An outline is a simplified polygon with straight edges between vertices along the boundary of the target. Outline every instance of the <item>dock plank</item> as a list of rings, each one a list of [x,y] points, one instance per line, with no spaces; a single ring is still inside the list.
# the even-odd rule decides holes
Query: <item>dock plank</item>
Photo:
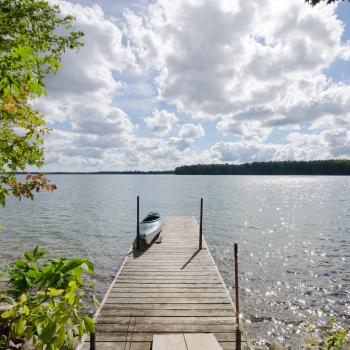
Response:
[[[154,335],[213,333],[223,349],[234,348],[236,327],[235,320],[235,311],[228,291],[211,256],[205,241],[203,241],[203,249],[198,252],[198,226],[194,217],[167,217],[163,231],[161,244],[153,244],[144,251],[130,251],[115,280],[109,290],[95,319],[96,323],[96,335],[97,349],[131,349],[138,350],[149,349]],[[196,336],[189,336],[189,342],[201,344],[201,339]],[[88,349],[86,341],[79,349]]]
[[[222,350],[222,348],[218,343],[216,339],[213,334],[184,334],[185,341],[188,349],[191,350],[191,349],[196,350]]]
[[[175,334],[171,335],[155,335],[153,338],[153,345],[152,350],[165,350],[163,349],[170,350],[188,350],[185,341],[184,336],[181,334]]]

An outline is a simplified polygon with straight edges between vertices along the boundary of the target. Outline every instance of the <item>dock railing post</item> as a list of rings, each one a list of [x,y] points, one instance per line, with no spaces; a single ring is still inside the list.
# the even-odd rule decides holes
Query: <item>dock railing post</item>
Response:
[[[239,294],[239,287],[238,266],[238,244],[234,242],[234,256],[235,284],[235,296],[236,316],[236,321],[237,325],[236,332],[236,350],[241,350],[241,340],[240,319],[240,315]]]
[[[200,218],[199,235],[199,250],[203,249],[202,248],[202,230],[203,214],[203,198],[201,198],[200,205]]]
[[[96,350],[96,342],[95,333],[90,333],[90,345],[89,350]]]
[[[137,235],[136,239],[137,249],[139,252],[140,248],[140,229],[139,212],[140,207],[139,204],[139,196],[137,196],[137,229],[136,227],[137,231],[136,233]]]
[[[90,333],[90,343],[89,350],[96,350],[96,337],[95,333]],[[93,313],[89,313],[89,315],[92,319],[93,317]]]

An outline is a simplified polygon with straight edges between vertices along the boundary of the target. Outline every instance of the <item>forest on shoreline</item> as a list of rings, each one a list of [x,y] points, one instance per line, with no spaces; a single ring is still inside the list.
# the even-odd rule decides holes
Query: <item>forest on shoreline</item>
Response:
[[[175,175],[350,175],[350,160],[316,160],[312,161],[280,161],[260,162],[246,163],[237,165],[235,164],[201,164],[177,167],[175,170]]]

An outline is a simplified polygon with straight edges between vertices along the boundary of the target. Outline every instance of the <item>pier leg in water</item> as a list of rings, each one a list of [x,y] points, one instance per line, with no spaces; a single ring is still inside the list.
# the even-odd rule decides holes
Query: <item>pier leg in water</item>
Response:
[[[237,325],[236,334],[236,350],[241,350],[241,340],[240,319],[240,315],[239,294],[239,286],[238,265],[238,245],[236,242],[234,245],[234,255],[235,283],[235,293],[236,313],[236,321]]]

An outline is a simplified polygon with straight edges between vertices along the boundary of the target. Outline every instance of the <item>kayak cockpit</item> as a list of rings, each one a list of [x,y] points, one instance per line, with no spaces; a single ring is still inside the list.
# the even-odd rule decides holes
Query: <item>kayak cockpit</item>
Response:
[[[159,213],[157,212],[149,212],[146,217],[142,220],[143,223],[152,222],[160,219],[161,218]]]
[[[147,244],[151,244],[153,240],[157,237],[162,230],[164,224],[164,220],[158,212],[150,212],[142,221],[140,224],[140,236]]]

